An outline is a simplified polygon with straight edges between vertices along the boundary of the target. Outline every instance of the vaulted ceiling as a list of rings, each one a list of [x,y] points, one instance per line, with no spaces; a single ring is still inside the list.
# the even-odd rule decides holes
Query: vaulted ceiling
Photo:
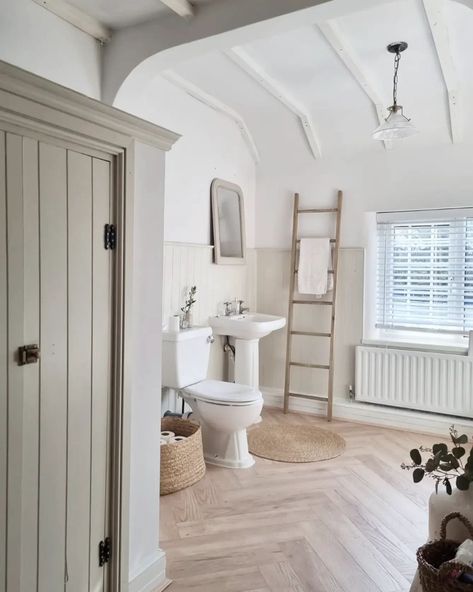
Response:
[[[188,30],[206,28],[198,22],[202,11],[211,22],[213,11],[220,7],[219,17],[238,30],[214,34],[216,44],[181,41],[182,57],[171,59],[171,68],[165,63],[168,51],[156,50],[159,57],[140,79],[138,92],[146,92],[146,84],[157,76],[190,94],[232,120],[239,127],[255,161],[267,156],[274,162],[279,158],[300,158],[302,154],[317,161],[323,158],[350,158],[362,151],[370,152],[462,143],[468,144],[473,136],[473,119],[468,108],[473,99],[473,53],[470,48],[473,29],[473,1],[465,0],[315,0],[300,4],[313,6],[272,20],[261,14],[262,26],[256,34],[239,33],[234,16],[223,13],[237,9],[237,0],[230,4],[221,0],[193,0],[194,18],[185,23]],[[186,0],[67,0],[109,27],[119,29],[117,42],[113,34],[104,68],[104,78],[116,71],[140,45],[146,47],[145,35],[157,37],[145,22],[139,29],[133,23],[169,16],[175,7]],[[409,42],[409,49],[402,55],[398,99],[419,131],[417,135],[389,145],[372,140],[371,134],[387,114],[386,109],[392,102],[393,56],[386,51],[386,44],[400,40]],[[173,37],[173,26],[183,29],[177,17],[165,26],[158,37]],[[135,68],[132,59],[122,74]],[[144,51],[142,64],[152,52]]]
[[[473,27],[473,10],[454,0],[397,0],[323,22],[308,21],[301,27],[271,36],[265,36],[246,44],[208,53],[180,63],[163,73],[167,80],[215,108],[215,100],[222,111],[235,120],[235,114],[240,117],[250,150],[252,141],[259,154],[275,154],[280,143],[294,148],[283,153],[303,151],[312,158],[349,158],[359,152],[398,149],[399,143],[391,146],[372,140],[370,135],[392,102],[393,56],[386,51],[387,43],[403,40],[409,42],[409,49],[402,55],[399,88],[399,102],[418,129],[420,134],[401,141],[403,149],[469,141],[473,126],[468,106],[473,100],[473,54],[470,50]]]

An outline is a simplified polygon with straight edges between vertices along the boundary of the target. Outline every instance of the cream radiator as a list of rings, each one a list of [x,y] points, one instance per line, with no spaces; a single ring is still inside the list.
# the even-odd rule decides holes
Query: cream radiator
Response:
[[[473,357],[463,355],[406,350],[377,347],[360,346],[356,347],[356,400],[366,402],[417,410],[467,417],[473,417]]]

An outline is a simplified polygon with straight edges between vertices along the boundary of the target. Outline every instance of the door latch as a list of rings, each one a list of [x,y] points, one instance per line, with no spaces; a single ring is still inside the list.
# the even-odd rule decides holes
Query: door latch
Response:
[[[31,344],[29,345],[20,346],[17,351],[17,362],[19,366],[36,363],[40,360],[40,350],[38,344]]]

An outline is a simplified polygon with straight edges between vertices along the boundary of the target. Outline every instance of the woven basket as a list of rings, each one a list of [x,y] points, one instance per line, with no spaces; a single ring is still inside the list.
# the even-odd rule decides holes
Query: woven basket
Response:
[[[173,417],[166,417],[161,419],[161,431],[171,431],[180,436],[186,436],[187,439],[176,443],[169,443],[160,447],[161,456],[160,469],[160,495],[166,495],[188,487],[199,481],[204,476],[206,469],[203,454],[201,430],[199,425],[191,421]]]
[[[473,592],[473,584],[469,584],[461,582],[456,578],[456,574],[461,573],[473,574],[473,568],[467,566],[463,564],[453,561],[460,543],[446,538],[446,531],[447,525],[452,519],[458,518],[465,526],[473,539],[473,526],[464,516],[457,512],[448,514],[442,521],[440,532],[440,539],[436,541],[430,542],[418,549],[417,554],[417,558],[419,570],[419,574],[423,592]]]

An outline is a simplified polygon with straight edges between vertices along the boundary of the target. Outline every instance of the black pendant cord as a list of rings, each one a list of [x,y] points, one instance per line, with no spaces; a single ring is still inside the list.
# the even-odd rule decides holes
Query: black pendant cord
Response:
[[[390,43],[387,47],[388,52],[394,54],[394,67],[393,90],[393,104],[394,110],[396,110],[397,104],[398,77],[398,72],[400,63],[401,53],[408,48],[408,43],[403,41],[399,41],[401,42]]]
[[[394,66],[393,89],[393,106],[397,108],[397,100],[398,78],[398,73],[400,62],[401,57],[401,53],[399,51],[395,53],[394,62]]]

